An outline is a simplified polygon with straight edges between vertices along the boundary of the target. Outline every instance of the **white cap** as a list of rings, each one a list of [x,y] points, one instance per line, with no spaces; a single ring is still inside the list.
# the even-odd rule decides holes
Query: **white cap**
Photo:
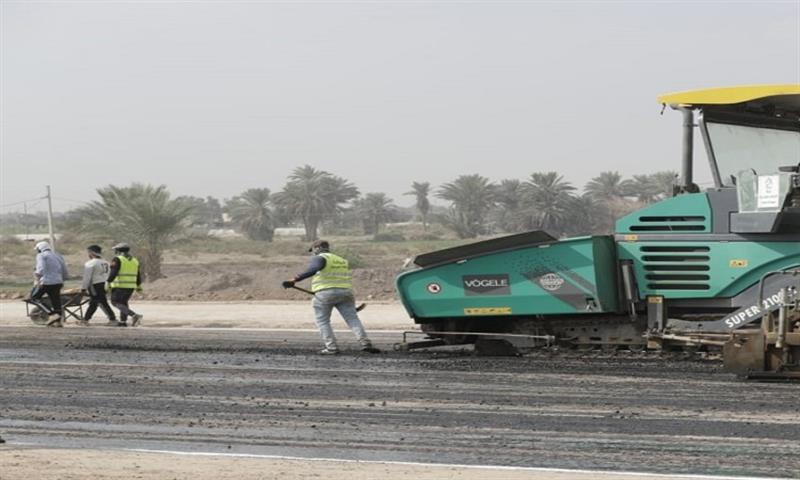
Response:
[[[51,248],[50,244],[46,241],[39,241],[35,246],[35,250],[39,251],[40,252],[47,250],[51,250]]]

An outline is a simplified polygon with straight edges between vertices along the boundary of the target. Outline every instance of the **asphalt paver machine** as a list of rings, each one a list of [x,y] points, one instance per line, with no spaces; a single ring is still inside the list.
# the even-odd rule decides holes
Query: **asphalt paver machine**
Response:
[[[658,102],[682,114],[682,160],[680,181],[672,197],[653,203],[617,220],[614,235],[557,239],[542,231],[526,232],[419,255],[414,260],[415,268],[398,275],[396,286],[406,310],[428,336],[427,342],[459,343],[479,341],[493,335],[537,339],[578,348],[627,349],[710,348],[721,351],[728,370],[752,376],[800,376],[800,114],[800,83],[709,89],[662,95]],[[714,186],[703,191],[694,182],[695,138],[701,138]]]

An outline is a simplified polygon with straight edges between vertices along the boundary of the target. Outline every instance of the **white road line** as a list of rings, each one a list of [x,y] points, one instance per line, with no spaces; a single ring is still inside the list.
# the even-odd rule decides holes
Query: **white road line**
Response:
[[[319,462],[386,465],[444,468],[458,468],[476,470],[514,471],[544,473],[561,473],[565,474],[634,476],[658,479],[715,480],[792,480],[788,477],[723,476],[717,475],[653,473],[646,472],[556,468],[540,467],[529,467],[494,465],[454,464],[380,460],[360,460],[337,458],[309,457],[278,455],[235,453],[213,452],[202,452],[170,450],[118,448],[98,448],[98,450],[194,456],[243,458]],[[15,442],[9,441],[4,445],[11,446],[20,446],[46,448],[69,448],[67,447],[49,447],[45,444],[30,442]]]
[[[478,470],[483,469],[501,471],[517,471],[526,472],[601,475],[636,476],[658,479],[660,478],[669,479],[675,478],[691,480],[792,480],[786,477],[719,476],[713,475],[685,474],[667,474],[643,472],[556,468],[538,467],[526,467],[495,465],[454,464],[397,461],[367,460],[360,460],[336,458],[308,457],[258,454],[211,452],[196,452],[169,450],[117,448],[102,448],[99,450],[179,455],[190,456],[225,457],[320,462],[326,462],[407,466],[445,468],[457,468]],[[5,445],[29,446],[48,448],[47,445],[30,442],[9,442]]]
[[[124,451],[181,455],[192,456],[211,456],[285,460],[317,462],[330,462],[364,464],[396,465],[446,468],[483,469],[505,471],[523,471],[545,473],[562,473],[569,474],[639,476],[653,478],[676,478],[698,480],[791,480],[772,477],[724,476],[684,474],[664,474],[628,471],[618,471],[571,469],[538,467],[525,467],[494,465],[451,464],[395,461],[367,460],[359,460],[335,458],[304,457],[276,455],[225,453],[175,451],[167,450],[133,449],[118,449]]]

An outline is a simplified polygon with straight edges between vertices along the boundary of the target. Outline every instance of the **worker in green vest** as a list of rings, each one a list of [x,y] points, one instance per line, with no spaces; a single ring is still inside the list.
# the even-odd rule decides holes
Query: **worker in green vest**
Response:
[[[112,247],[115,256],[111,262],[108,280],[111,291],[111,302],[120,312],[119,322],[109,322],[109,325],[115,326],[126,327],[128,315],[132,318],[132,326],[138,326],[143,316],[133,311],[129,306],[129,301],[135,291],[142,291],[141,283],[142,279],[139,261],[130,254],[130,246],[126,243],[120,243]]]
[[[283,288],[292,288],[294,283],[313,276],[311,289],[314,294],[313,304],[316,324],[320,331],[325,348],[319,352],[326,355],[338,354],[339,350],[331,324],[330,318],[333,308],[337,309],[360,343],[362,351],[373,353],[380,352],[372,344],[358,316],[352,286],[351,273],[347,259],[330,252],[329,242],[322,240],[316,240],[308,251],[314,255],[307,269],[290,280],[283,282]]]

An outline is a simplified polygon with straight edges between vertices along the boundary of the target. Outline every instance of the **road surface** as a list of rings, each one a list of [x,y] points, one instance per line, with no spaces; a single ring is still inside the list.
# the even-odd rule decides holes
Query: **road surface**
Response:
[[[316,468],[295,458],[360,460],[431,472],[436,468],[408,466],[415,463],[513,467],[518,469],[494,471],[501,478],[550,471],[544,478],[557,478],[554,469],[624,472],[800,478],[800,384],[744,382],[722,372],[717,362],[668,360],[619,354],[602,358],[538,355],[520,358],[480,357],[468,352],[360,354],[347,331],[340,334],[344,355],[320,357],[318,335],[312,330],[205,328],[129,328],[4,326],[0,328],[0,436],[7,441],[0,454],[0,473],[35,471],[36,453],[64,449],[81,458],[84,473],[97,451],[118,450],[119,466],[145,455],[175,455],[167,452],[202,452],[240,461],[299,462],[296,479]],[[400,338],[397,332],[375,330],[372,335],[379,347],[388,348]],[[457,478],[496,478],[467,469]],[[211,459],[206,457],[188,462],[195,467]],[[100,472],[108,461],[96,461]]]

